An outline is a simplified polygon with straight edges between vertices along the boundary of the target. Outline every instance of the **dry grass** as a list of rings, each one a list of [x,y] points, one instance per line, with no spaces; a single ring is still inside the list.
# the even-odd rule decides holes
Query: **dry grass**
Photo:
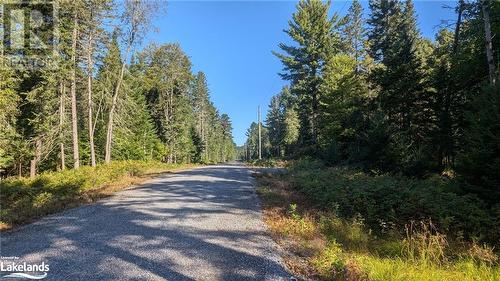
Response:
[[[325,212],[311,204],[290,185],[288,175],[276,176],[264,173],[255,175],[259,184],[258,193],[262,199],[265,221],[271,231],[274,240],[286,250],[284,261],[287,267],[299,277],[305,280],[313,280],[386,281],[427,280],[431,281],[444,280],[483,280],[500,281],[500,269],[497,256],[491,247],[474,243],[465,243],[449,245],[445,235],[437,231],[431,221],[414,222],[406,226],[405,238],[388,232],[385,237],[375,236],[366,228],[362,217],[356,216],[350,220],[339,219],[334,213]]]
[[[274,240],[285,250],[284,263],[297,276],[304,280],[367,280],[354,260],[350,260],[345,264],[344,255],[338,244],[333,243],[324,235],[321,221],[325,218],[325,214],[317,210],[302,196],[293,190],[287,181],[266,173],[254,175],[258,179],[259,187],[257,191],[262,200],[263,206],[264,219],[270,230]]]

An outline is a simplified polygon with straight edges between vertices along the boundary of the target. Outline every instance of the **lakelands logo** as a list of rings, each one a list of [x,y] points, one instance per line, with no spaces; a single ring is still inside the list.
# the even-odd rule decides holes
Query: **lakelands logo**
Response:
[[[50,269],[48,264],[44,262],[33,264],[25,262],[18,262],[17,256],[12,258],[2,258],[8,261],[0,261],[0,271],[3,275],[2,278],[22,278],[36,280],[42,279],[46,278]],[[4,273],[8,273],[5,276]]]

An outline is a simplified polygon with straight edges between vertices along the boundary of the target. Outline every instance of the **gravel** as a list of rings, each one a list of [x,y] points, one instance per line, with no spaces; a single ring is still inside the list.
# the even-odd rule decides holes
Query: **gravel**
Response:
[[[284,267],[280,258],[278,246],[270,239],[263,221],[258,199],[253,188],[250,169],[236,165],[219,165],[199,168],[166,175],[152,180],[143,185],[122,191],[107,199],[45,218],[32,224],[1,234],[0,245],[0,256],[5,257],[16,256],[29,263],[44,263],[51,267],[45,280],[293,280],[291,276]]]

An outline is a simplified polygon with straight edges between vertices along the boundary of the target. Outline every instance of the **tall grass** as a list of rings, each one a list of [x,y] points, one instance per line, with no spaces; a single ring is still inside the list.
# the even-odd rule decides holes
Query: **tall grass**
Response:
[[[495,220],[475,201],[452,192],[446,184],[452,184],[433,179],[420,181],[390,176],[372,176],[344,168],[328,168],[319,163],[308,165],[306,160],[293,165],[285,175],[263,175],[258,178],[261,198],[264,202],[266,221],[280,244],[303,260],[291,262],[293,270],[297,273],[320,280],[434,280],[466,280],[500,280],[500,268],[497,254],[492,247],[474,237],[475,232],[481,234],[485,231],[495,232],[497,230],[481,228],[470,231],[471,226],[475,227],[477,221]],[[419,201],[433,197],[431,203],[440,203],[444,205],[426,209],[419,208],[431,204]],[[457,225],[449,226],[446,222],[455,223],[456,218],[448,217],[453,213],[466,220]],[[449,233],[450,229],[458,229],[462,233]],[[459,214],[469,209],[471,214]],[[458,202],[463,206],[453,206]]]

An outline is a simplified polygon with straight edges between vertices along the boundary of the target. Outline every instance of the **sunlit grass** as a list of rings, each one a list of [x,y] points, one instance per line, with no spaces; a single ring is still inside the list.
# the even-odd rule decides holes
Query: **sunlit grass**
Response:
[[[368,255],[355,255],[355,259],[361,267],[363,271],[367,273],[371,280],[378,281],[405,281],[409,280],[428,281],[440,280],[473,281],[489,281],[500,280],[500,268],[497,266],[491,266],[484,263],[476,263],[471,260],[456,261],[445,265],[439,265],[432,263],[421,263],[413,261],[409,261],[401,258],[384,258]]]

